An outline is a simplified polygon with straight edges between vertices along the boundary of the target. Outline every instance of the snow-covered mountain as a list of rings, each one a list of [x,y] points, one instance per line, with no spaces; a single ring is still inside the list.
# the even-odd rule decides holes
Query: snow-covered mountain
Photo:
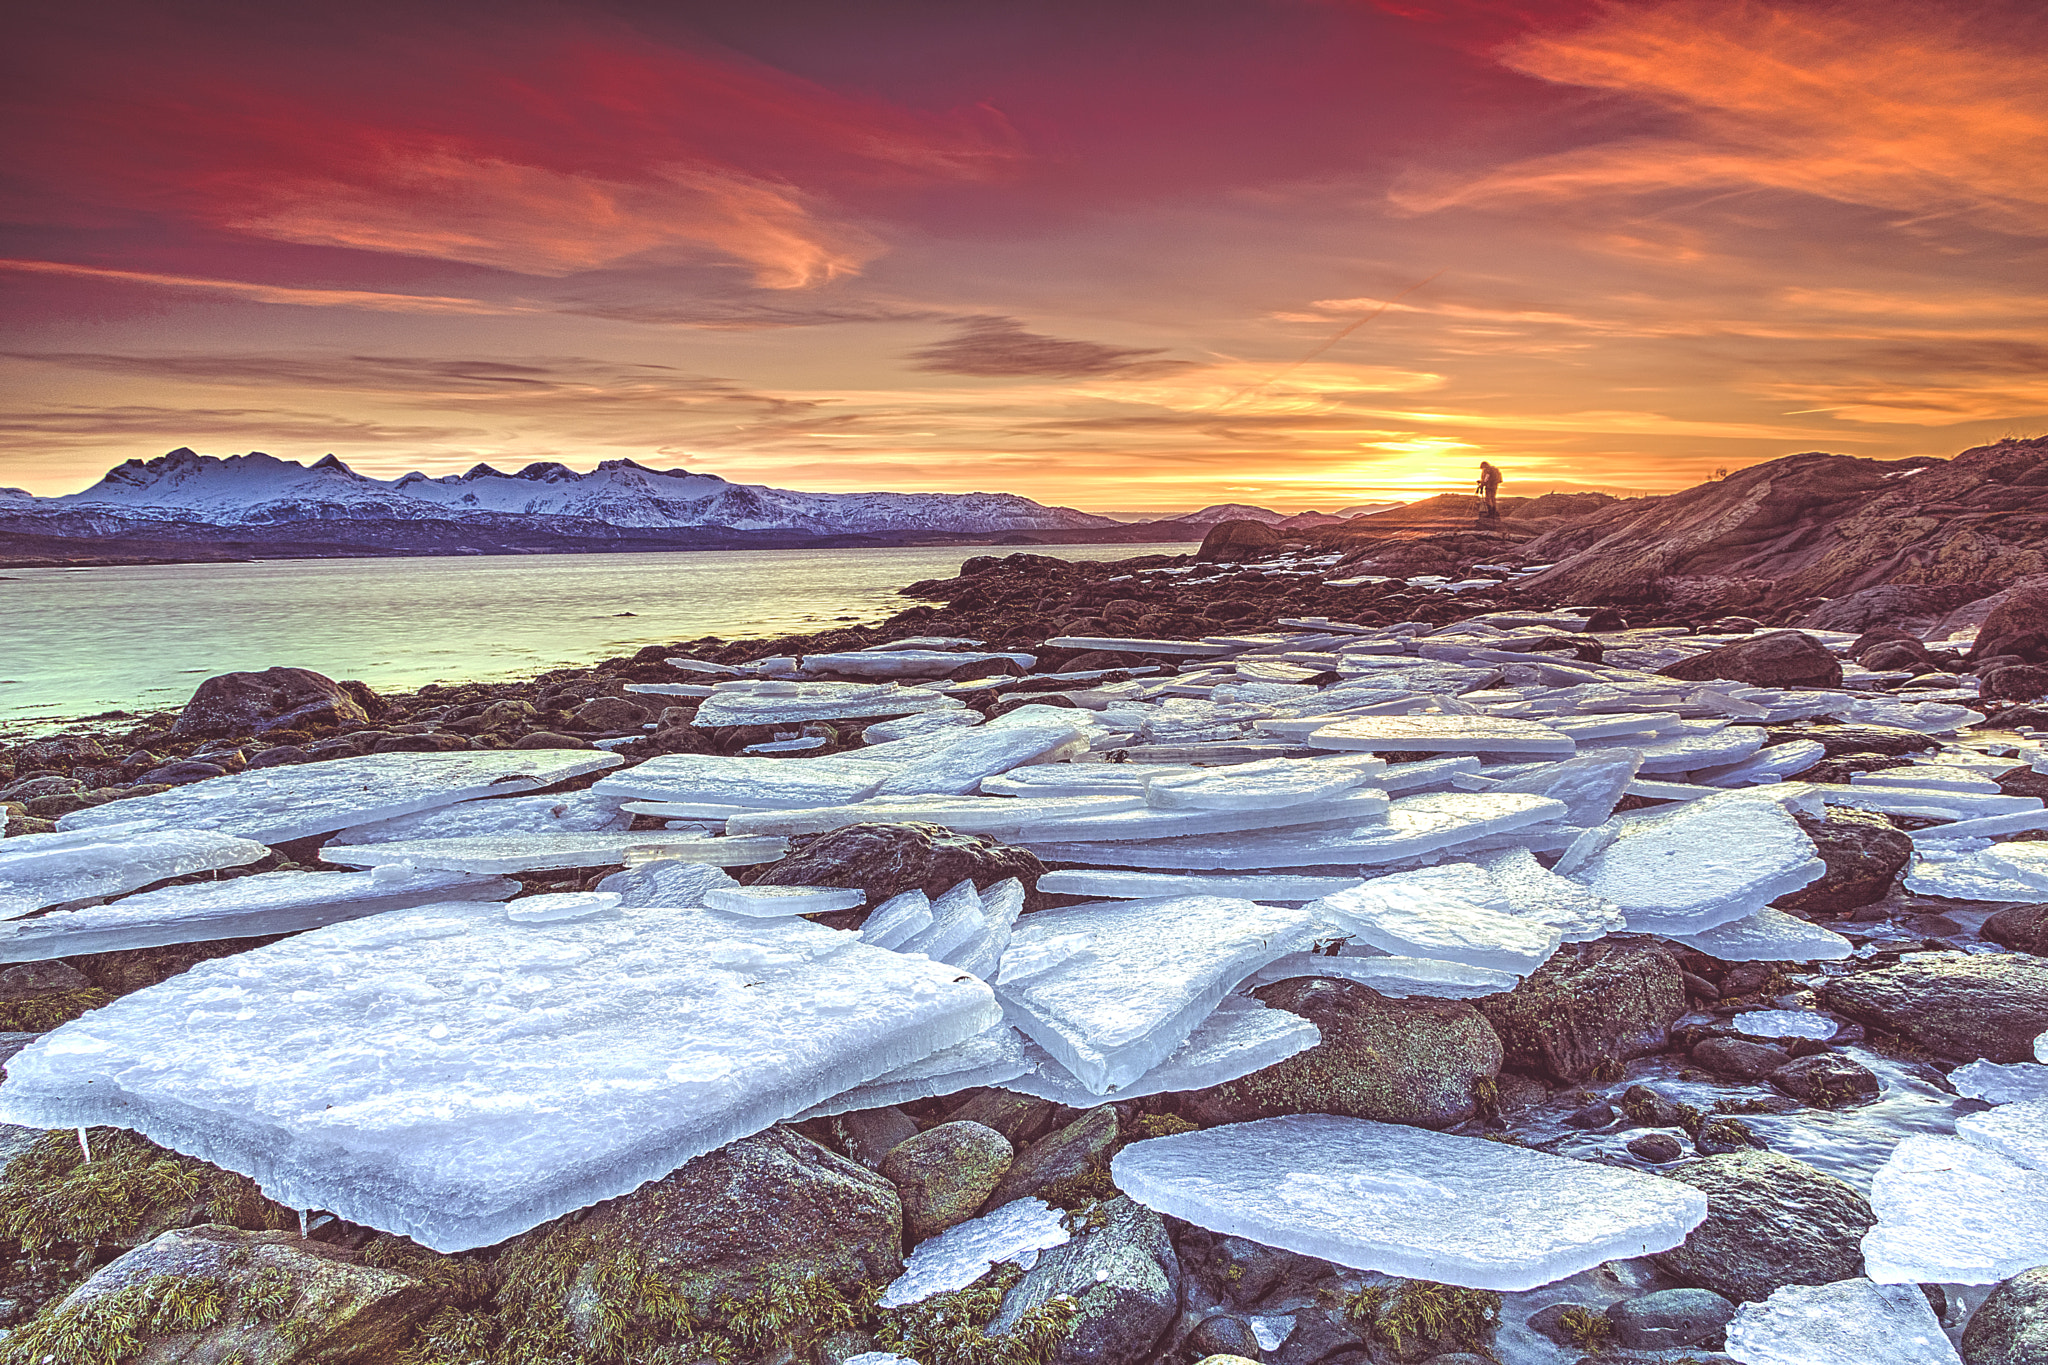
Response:
[[[1246,504],[1217,504],[1173,519],[1186,523],[1207,526],[1230,520],[1254,520],[1276,528],[1299,529],[1315,526],[1339,524],[1353,516],[1382,510],[1399,504],[1387,503],[1348,508],[1334,515],[1315,511],[1288,514]]]
[[[11,514],[71,513],[136,523],[169,522],[234,527],[273,527],[318,522],[321,534],[335,534],[345,522],[472,522],[500,529],[528,519],[538,527],[687,528],[790,532],[824,536],[897,531],[958,532],[1063,530],[1117,526],[1112,519],[1043,504],[1011,493],[809,493],[745,484],[680,469],[654,470],[628,460],[607,461],[585,474],[556,463],[535,463],[510,475],[482,463],[462,474],[434,477],[415,472],[388,482],[358,474],[332,455],[306,466],[259,452],[219,459],[181,448],[151,461],[129,460],[80,493],[6,503]]]

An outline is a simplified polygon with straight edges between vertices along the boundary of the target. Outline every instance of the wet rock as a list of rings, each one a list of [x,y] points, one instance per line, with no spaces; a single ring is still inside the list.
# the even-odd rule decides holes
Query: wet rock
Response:
[[[1016,1199],[1032,1196],[1044,1197],[1047,1187],[1057,1182],[1071,1182],[1087,1173],[1105,1170],[1119,1134],[1118,1117],[1113,1107],[1105,1105],[1092,1109],[1018,1153],[985,1205],[990,1210]]]
[[[88,1333],[94,1323],[127,1323],[138,1339],[139,1350],[120,1356],[131,1365],[210,1365],[232,1361],[255,1365],[381,1365],[403,1350],[417,1325],[436,1307],[439,1296],[418,1278],[359,1264],[351,1252],[284,1232],[247,1232],[218,1223],[166,1232],[105,1266],[38,1320],[19,1330],[7,1344],[25,1359],[37,1359],[41,1344]],[[182,1277],[195,1300],[184,1323],[162,1287],[168,1277]],[[199,1306],[202,1283],[218,1310],[210,1314]]]
[[[1562,1121],[1566,1126],[1587,1131],[1597,1130],[1611,1125],[1619,1116],[1614,1107],[1604,1100],[1597,1100],[1564,1117]]]
[[[1829,1008],[1860,1023],[1889,1032],[1943,1056],[2008,1063],[2033,1060],[2033,1039],[2048,1029],[2048,965],[2028,955],[1933,952],[1887,967],[1831,980],[1820,988],[1820,999]]]
[[[1913,849],[1911,839],[1878,813],[1831,806],[1825,809],[1825,819],[1796,813],[1794,818],[1811,838],[1828,869],[1821,879],[1774,902],[1780,909],[1841,914],[1883,898],[1910,860]]]
[[[1292,1328],[1274,1355],[1275,1365],[1365,1365],[1369,1348],[1366,1338],[1338,1315],[1310,1308],[1295,1314]]]
[[[2048,956],[2048,903],[2010,906],[1994,913],[1982,924],[1981,933],[1983,938],[2011,949],[2039,956]]]
[[[361,726],[371,719],[355,697],[333,680],[307,669],[276,667],[260,672],[227,673],[204,680],[183,708],[169,733],[177,738],[255,734],[289,728]]]
[[[1568,944],[1512,991],[1475,1001],[1504,1044],[1506,1064],[1562,1081],[1583,1079],[1600,1066],[1660,1052],[1668,1043],[1670,1025],[1688,1009],[1679,962],[1668,950],[1651,943],[1607,940],[1595,943]]]
[[[1961,1339],[1961,1354],[1966,1365],[2037,1365],[2048,1360],[2048,1265],[2023,1271],[1995,1287],[1971,1317]]]
[[[1721,1347],[1727,1323],[1732,1320],[1736,1306],[1726,1298],[1705,1288],[1663,1290],[1609,1306],[1606,1316],[1614,1326],[1614,1342],[1627,1349],[1664,1350],[1692,1346]]]
[[[1704,1117],[1693,1136],[1693,1145],[1698,1154],[1705,1157],[1765,1149],[1766,1145],[1741,1119],[1724,1115]]]
[[[1262,1349],[1249,1323],[1242,1318],[1228,1314],[1216,1314],[1201,1321],[1188,1336],[1184,1344],[1186,1349],[1203,1357],[1225,1357],[1257,1361],[1262,1358]]]
[[[1924,734],[1902,728],[1870,725],[1820,725],[1808,727],[1773,728],[1767,731],[1767,743],[1780,743],[1804,739],[1820,743],[1829,757],[1857,754],[1876,754],[1897,757],[1911,755],[1938,747],[1936,741]]]
[[[949,1120],[976,1122],[996,1130],[1017,1147],[1029,1144],[1051,1130],[1060,1112],[1060,1106],[1051,1101],[997,1088],[988,1088],[968,1099],[948,1115]]]
[[[829,1122],[835,1136],[851,1157],[870,1169],[879,1170],[884,1159],[896,1146],[916,1136],[919,1131],[915,1122],[899,1108],[889,1107],[852,1111],[832,1117]]]
[[[896,1185],[903,1204],[905,1236],[909,1242],[919,1242],[973,1217],[1012,1165],[1013,1149],[1009,1141],[993,1129],[971,1122],[951,1122],[934,1127],[895,1145],[881,1161],[879,1172]]]
[[[510,743],[509,748],[517,750],[558,749],[585,749],[593,747],[588,740],[550,731],[536,731]]]
[[[1594,1305],[1570,1302],[1548,1304],[1531,1314],[1524,1322],[1528,1329],[1562,1346],[1588,1349],[1606,1338],[1597,1325],[1605,1321],[1604,1311]]]
[[[1878,1077],[1868,1068],[1850,1058],[1834,1053],[1824,1053],[1797,1059],[1769,1074],[1768,1082],[1784,1094],[1820,1108],[1843,1108],[1873,1101],[1881,1093],[1882,1087]]]
[[[1979,672],[1981,696],[1987,700],[2028,702],[2048,697],[2048,667],[2040,664],[2010,664]]]
[[[1022,879],[1028,897],[1035,895],[1036,878],[1045,870],[1036,855],[979,836],[959,834],[930,823],[876,823],[853,824],[823,834],[792,840],[792,852],[754,877],[755,884],[854,887],[867,890],[871,907],[904,890],[921,889],[934,899],[962,880],[971,879],[982,888],[1012,877]]]
[[[1781,1048],[1731,1037],[1709,1037],[1692,1048],[1690,1058],[1694,1064],[1717,1075],[1733,1079],[1748,1080],[1760,1079],[1786,1065],[1790,1060],[1789,1054]]]
[[[1801,631],[1776,631],[1725,645],[1658,670],[1662,675],[1690,681],[1731,680],[1758,686],[1793,688],[1838,688],[1843,676],[1838,658],[1815,638]]]
[[[1759,1301],[1784,1284],[1827,1284],[1862,1273],[1861,1239],[1876,1220],[1867,1200],[1851,1186],[1804,1163],[1774,1153],[1747,1151],[1707,1157],[1674,1167],[1668,1174],[1705,1192],[1709,1214],[1680,1247],[1652,1257],[1659,1266],[1683,1284],[1708,1289],[1738,1302]]]
[[[1254,992],[1265,1004],[1311,1019],[1323,1036],[1316,1046],[1238,1080],[1186,1096],[1185,1111],[1205,1126],[1296,1113],[1322,1113],[1444,1128],[1478,1113],[1477,1089],[1499,1073],[1503,1055],[1500,1039],[1478,1009],[1463,1001],[1389,998],[1357,983],[1326,978],[1299,978],[1276,983]]]
[[[2032,664],[2048,663],[2048,580],[2037,579],[2017,584],[2004,594],[2004,600],[1992,610],[1980,629],[1968,657],[1973,661],[2004,655],[2016,656]]]
[[[1641,1159],[1660,1164],[1678,1160],[1684,1153],[1684,1146],[1674,1135],[1660,1132],[1649,1132],[1632,1137],[1626,1145],[1631,1153]]]
[[[1217,522],[1206,533],[1196,556],[1199,561],[1234,561],[1259,558],[1276,552],[1282,544],[1282,537],[1270,527],[1258,521],[1240,519]]]
[[[571,714],[576,728],[593,731],[614,731],[635,729],[652,719],[652,713],[642,706],[620,697],[598,697],[584,703]]]
[[[1338,1270],[1331,1263],[1231,1235],[1214,1233],[1190,1224],[1174,1224],[1175,1246],[1186,1274],[1203,1287],[1211,1298],[1223,1300],[1241,1309],[1253,1309],[1266,1300],[1283,1300],[1307,1293]]]
[[[1042,1254],[1036,1264],[1005,1296],[1000,1310],[987,1329],[992,1336],[1006,1332],[1027,1312],[1063,1295],[1075,1299],[1079,1308],[1069,1334],[1052,1355],[1048,1365],[1119,1365],[1145,1359],[1179,1318],[1182,1273],[1165,1225],[1157,1213],[1121,1196],[1096,1207],[1091,1230]]]

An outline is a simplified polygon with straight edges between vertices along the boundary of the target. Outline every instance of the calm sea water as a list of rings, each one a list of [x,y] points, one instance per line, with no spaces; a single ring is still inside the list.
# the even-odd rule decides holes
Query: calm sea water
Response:
[[[703,634],[739,638],[816,630],[840,621],[875,622],[911,604],[895,590],[919,579],[952,576],[963,560],[986,549],[959,547],[324,560],[7,571],[0,573],[0,729],[18,731],[113,709],[147,712],[180,706],[201,679],[222,672],[292,665],[400,691],[435,682],[515,679]],[[1031,552],[1078,560],[1188,551],[1191,544],[1032,546]]]

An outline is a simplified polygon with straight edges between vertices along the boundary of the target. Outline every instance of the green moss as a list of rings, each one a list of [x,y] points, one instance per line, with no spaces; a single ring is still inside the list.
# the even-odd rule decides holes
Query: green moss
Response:
[[[1497,1293],[1464,1288],[1423,1280],[1402,1280],[1390,1285],[1368,1285],[1353,1296],[1345,1311],[1352,1320],[1368,1324],[1373,1337],[1385,1342],[1399,1355],[1409,1343],[1429,1344],[1436,1351],[1464,1350],[1483,1354],[1499,1320],[1501,1299]]]
[[[883,1312],[874,1330],[878,1346],[909,1356],[925,1365],[1044,1365],[1070,1333],[1079,1305],[1063,1295],[1024,1313],[1009,1333],[992,1337],[984,1330],[999,1312],[1004,1295],[1022,1278],[1022,1270],[1005,1263],[976,1284],[952,1293],[938,1295],[902,1309]]]
[[[0,1032],[44,1032],[76,1019],[85,1013],[109,1003],[115,998],[113,993],[95,986],[0,1004]]]
[[[1177,1115],[1162,1113],[1141,1115],[1131,1125],[1130,1141],[1170,1136],[1199,1130],[1200,1125]]]
[[[222,1284],[209,1278],[189,1276],[157,1276],[71,1309],[50,1308],[13,1334],[1,1348],[0,1365],[40,1365],[44,1362],[62,1362],[66,1365],[117,1365],[139,1353],[149,1338],[206,1330],[224,1319],[227,1294]]]
[[[1566,1309],[1559,1317],[1558,1325],[1573,1341],[1579,1349],[1596,1353],[1602,1350],[1613,1333],[1613,1322],[1604,1314],[1576,1305]]]
[[[104,1128],[90,1130],[93,1159],[87,1162],[74,1133],[48,1132],[8,1164],[0,1184],[0,1236],[34,1255],[56,1245],[87,1247],[126,1244],[152,1223],[196,1209],[203,1217],[185,1221],[209,1220],[256,1228],[288,1228],[296,1225],[293,1213],[265,1199],[249,1179],[168,1151],[126,1130]]]

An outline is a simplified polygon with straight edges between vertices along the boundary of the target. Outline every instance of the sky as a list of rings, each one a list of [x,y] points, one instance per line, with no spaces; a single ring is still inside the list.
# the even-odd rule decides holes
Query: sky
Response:
[[[0,66],[0,483],[52,496],[173,448],[342,460],[372,476],[617,459],[810,490],[1009,491],[1092,511],[1155,512],[1242,501],[1294,512],[1469,490],[1481,458],[1503,467],[1507,492],[1661,492],[1801,450],[1899,459],[2048,430],[2048,10],[2029,0],[723,0],[290,4],[84,2],[17,12]]]

